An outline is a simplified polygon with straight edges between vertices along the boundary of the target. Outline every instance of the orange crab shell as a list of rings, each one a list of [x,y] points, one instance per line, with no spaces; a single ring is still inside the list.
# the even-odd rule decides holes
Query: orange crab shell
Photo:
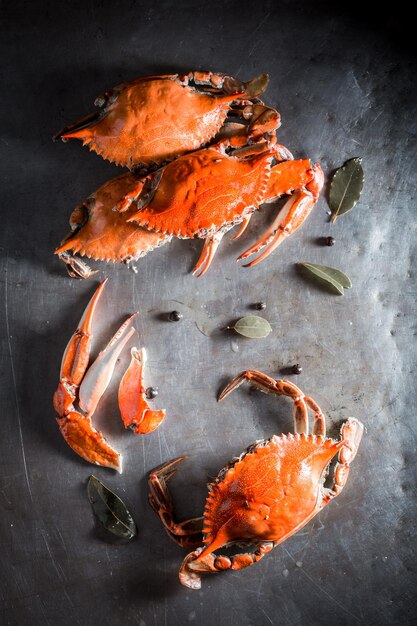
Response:
[[[71,411],[67,415],[56,418],[62,435],[69,446],[81,457],[87,461],[94,464],[115,469],[121,473],[122,461],[121,457],[107,442],[101,433],[92,426],[91,419],[75,411]]]
[[[170,161],[185,153],[199,148],[213,138],[222,127],[233,101],[246,95],[245,90],[261,93],[266,87],[268,80],[264,75],[246,84],[237,81],[232,93],[224,93],[220,89],[208,88],[204,93],[188,85],[188,79],[192,77],[198,85],[198,72],[185,77],[185,83],[176,75],[155,76],[143,77],[121,85],[97,101],[105,106],[101,112],[91,115],[61,131],[56,137],[65,140],[73,138],[81,139],[85,145],[106,159],[117,164],[130,167],[140,164],[147,166]],[[211,75],[211,85],[215,83],[216,75]],[[217,75],[220,82],[225,78],[221,75]],[[243,89],[243,93],[238,93],[239,88]]]
[[[141,227],[137,223],[127,221],[132,212],[120,213],[114,210],[116,204],[132,185],[135,179],[132,173],[126,173],[103,184],[85,203],[73,211],[70,220],[74,232],[70,233],[56,250],[56,254],[71,250],[75,254],[99,260],[126,262],[143,256],[148,252],[170,241],[171,237],[164,234],[153,232]]]
[[[151,181],[157,176],[159,180],[155,193],[149,203],[137,212],[133,213],[129,219],[156,232],[164,233],[181,238],[204,237],[217,230],[224,225],[240,222],[244,216],[254,210],[263,200],[271,170],[272,154],[268,153],[248,158],[229,156],[219,145],[186,155],[167,165],[160,171],[149,177]]]
[[[300,434],[287,434],[256,442],[241,457],[221,471],[216,481],[209,486],[210,492],[207,499],[204,517],[205,549],[199,558],[230,542],[241,540],[257,543],[262,540],[280,542],[296,532],[318,512],[321,502],[321,489],[324,481],[326,466],[345,443],[320,436]]]

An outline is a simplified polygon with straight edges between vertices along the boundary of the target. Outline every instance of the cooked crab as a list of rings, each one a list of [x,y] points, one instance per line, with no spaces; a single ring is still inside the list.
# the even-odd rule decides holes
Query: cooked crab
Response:
[[[132,173],[126,173],[105,183],[83,203],[74,209],[70,218],[71,231],[55,252],[68,267],[69,274],[76,277],[89,278],[93,273],[90,268],[77,257],[70,255],[68,251],[96,260],[115,261],[127,263],[134,261],[171,240],[172,236],[162,233],[157,233],[146,229],[133,222],[129,222],[128,218],[137,209],[121,214],[113,209],[120,200],[136,182]]]
[[[233,133],[238,135],[242,127],[247,127],[247,133],[251,140],[257,140],[265,132],[273,131],[279,126],[280,118],[276,111],[265,106],[257,97],[267,88],[268,76],[263,74],[246,83],[226,75],[209,72],[191,72],[182,76],[178,74],[142,77],[123,84],[97,98],[95,103],[102,109],[66,127],[56,135],[55,139],[67,140],[73,138],[81,139],[84,144],[104,158],[123,166],[150,168],[166,163],[211,141],[229,120],[234,124]],[[238,133],[234,120],[238,117]]]
[[[236,224],[243,224],[235,238],[240,236],[247,226],[253,212],[263,203],[273,201],[285,194],[292,194],[271,226],[259,240],[238,258],[242,259],[265,248],[262,254],[246,266],[252,266],[264,259],[289,235],[293,233],[307,218],[316,202],[323,183],[323,174],[319,164],[312,165],[309,159],[294,161],[285,148],[269,141],[233,150],[227,140],[218,144],[179,158],[159,171],[139,179],[118,206],[121,211],[127,210],[132,211],[128,219],[152,231],[183,238],[199,237],[205,240],[202,254],[194,270],[201,276],[206,272],[224,234]],[[132,212],[136,204],[137,212]]]
[[[91,327],[95,310],[107,279],[105,279],[99,286],[87,306],[78,326],[67,346],[62,359],[59,384],[53,399],[54,408],[58,415],[57,420],[61,433],[68,444],[79,456],[92,463],[122,471],[122,457],[106,440],[102,434],[93,427],[91,418],[111,379],[118,357],[126,344],[135,332],[133,328],[128,329],[136,314],[132,315],[124,322],[105,348],[98,356],[92,365],[88,368],[92,339]],[[129,416],[131,424],[139,424],[146,416],[147,433],[152,431],[151,425],[157,426],[166,414],[162,411],[151,411],[144,398],[142,379],[142,368],[138,371],[130,366],[126,372],[119,391],[119,402],[122,412],[122,417],[126,425],[126,410],[130,410]],[[74,405],[78,401],[79,411]],[[126,380],[130,380],[130,384],[126,384]]]
[[[227,569],[237,570],[253,565],[280,543],[298,531],[342,491],[348,478],[350,464],[355,457],[363,434],[363,424],[352,417],[342,424],[340,440],[335,440],[326,436],[325,418],[320,408],[312,398],[305,396],[297,386],[287,380],[276,380],[256,370],[249,370],[234,378],[219,396],[221,401],[245,380],[264,392],[287,396],[294,402],[294,434],[274,435],[269,439],[256,441],[240,456],[224,467],[210,486],[204,516],[179,523],[174,521],[172,501],[166,485],[185,456],[165,463],[152,471],[149,476],[150,504],[161,520],[169,536],[183,547],[206,544],[187,555],[181,567],[179,576],[182,584],[193,589],[201,587],[201,574],[205,572],[217,573]],[[233,556],[215,555],[215,550],[236,544],[253,545],[253,550]],[[324,486],[330,462],[337,453],[338,460],[333,472],[333,484],[330,489]],[[308,408],[314,413],[312,434],[308,434]]]
[[[241,235],[249,223],[252,213],[263,203],[272,202],[286,193],[291,196],[263,236],[238,258],[243,259],[265,248],[263,252],[246,266],[255,265],[266,257],[304,222],[315,205],[323,184],[323,174],[319,164],[312,165],[310,159],[294,160],[285,148],[272,142],[262,142],[234,150],[227,139],[218,144],[181,157],[164,167],[144,177],[126,174],[104,185],[82,209],[76,209],[71,218],[76,227],[55,253],[68,255],[63,260],[74,267],[74,259],[68,254],[70,250],[98,259],[123,260],[135,258],[168,241],[172,237],[205,239],[202,253],[193,273],[201,276],[207,271],[224,234],[236,224],[242,225],[235,238]],[[130,228],[131,236],[126,238]]]

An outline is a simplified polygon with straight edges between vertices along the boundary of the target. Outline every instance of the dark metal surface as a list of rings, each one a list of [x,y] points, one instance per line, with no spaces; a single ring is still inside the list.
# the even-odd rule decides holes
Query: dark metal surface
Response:
[[[416,506],[415,275],[416,63],[392,22],[364,22],[357,10],[342,14],[318,4],[151,2],[3,2],[2,79],[1,348],[1,516],[1,624],[77,624],[200,625],[403,624],[415,621]],[[123,430],[111,389],[100,406],[96,420],[126,459],[123,475],[89,466],[70,451],[57,431],[51,401],[58,377],[61,354],[97,281],[71,281],[51,251],[68,230],[67,219],[73,207],[109,178],[121,171],[75,143],[53,144],[50,136],[68,122],[91,111],[94,97],[114,85],[143,74],[211,68],[247,79],[266,70],[272,78],[265,99],[282,113],[280,140],[299,156],[320,160],[327,176],[349,157],[362,156],[367,181],[358,207],[330,227],[324,193],[308,222],[264,263],[245,271],[234,260],[271,221],[275,207],[259,212],[242,240],[224,242],[209,274],[199,281],[188,273],[199,254],[200,242],[174,242],[137,263],[137,274],[125,267],[100,267],[110,279],[100,307],[95,347],[98,351],[127,312],[140,311],[136,326],[149,354],[148,382],[161,388],[154,406],[167,408],[167,421],[154,434],[138,438]],[[197,514],[204,508],[205,482],[253,440],[292,428],[290,403],[242,389],[218,406],[215,395],[226,380],[248,366],[279,377],[281,368],[299,362],[304,372],[293,380],[317,400],[329,417],[329,431],[335,435],[342,419],[355,414],[368,428],[345,491],[316,519],[252,569],[204,578],[201,591],[189,591],[179,585],[177,574],[184,552],[169,540],[147,504],[146,472],[162,461],[184,453],[190,455],[172,484],[179,518]],[[85,484],[92,471],[127,501],[140,529],[138,539],[128,545],[111,545],[96,533]],[[343,297],[330,295],[295,272],[295,262],[304,260],[336,266],[350,274],[354,287]],[[264,313],[275,329],[267,340],[252,341],[216,331],[232,319],[250,312],[253,302],[267,301]],[[175,308],[185,316],[177,325],[164,321],[160,315]],[[332,234],[337,240],[333,248],[318,246],[316,238]],[[117,367],[113,392],[127,357]]]

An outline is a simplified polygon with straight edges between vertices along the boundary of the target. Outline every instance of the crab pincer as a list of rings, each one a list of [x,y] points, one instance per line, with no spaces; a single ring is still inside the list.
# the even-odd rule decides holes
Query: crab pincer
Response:
[[[134,332],[134,328],[126,331],[134,316],[130,316],[113,337],[105,350],[101,352],[92,366],[88,370],[92,339],[91,327],[95,310],[107,280],[106,278],[99,286],[88,304],[77,328],[67,346],[62,359],[59,384],[53,399],[54,408],[58,415],[57,420],[61,433],[68,444],[79,456],[94,464],[122,471],[122,457],[106,440],[100,431],[93,427],[91,417],[111,378],[116,361],[121,351]],[[78,400],[81,410],[76,409],[74,405]]]
[[[153,411],[149,406],[146,400],[146,391],[143,382],[143,375],[144,365],[146,361],[146,352],[144,348],[138,350],[135,346],[131,350],[131,362],[120,383],[118,397],[119,406],[123,422],[126,428],[130,428],[137,434],[146,434],[154,431],[165,418],[165,411],[161,410]]]
[[[112,376],[116,362],[125,345],[135,332],[134,328],[130,328],[127,332],[128,327],[138,313],[133,313],[122,325],[110,341],[104,350],[100,352],[97,358],[88,370],[82,382],[79,392],[79,404],[82,410],[89,416],[93,414],[101,397],[107,388]]]

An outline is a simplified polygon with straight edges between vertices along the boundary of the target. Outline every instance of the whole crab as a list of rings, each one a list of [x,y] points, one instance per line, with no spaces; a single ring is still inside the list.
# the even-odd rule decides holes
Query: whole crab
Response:
[[[279,127],[279,115],[275,110],[267,107],[257,98],[267,87],[269,75],[263,74],[246,83],[223,74],[208,72],[191,72],[185,75],[177,74],[141,77],[118,86],[96,99],[95,104],[101,107],[99,111],[85,117],[61,130],[53,139],[67,140],[73,138],[81,139],[85,145],[106,159],[119,165],[146,169],[153,168],[199,148],[213,139],[223,126],[226,133],[232,128],[235,135],[247,128],[246,135],[253,141],[267,130]],[[230,120],[232,127],[226,129]],[[232,118],[238,118],[238,125]]]
[[[294,401],[294,434],[289,433],[254,442],[240,457],[234,459],[221,470],[214,482],[210,484],[204,516],[179,523],[174,522],[172,501],[166,485],[175,473],[178,464],[187,457],[181,457],[157,467],[149,475],[149,502],[159,516],[169,536],[182,546],[205,545],[187,555],[181,567],[179,577],[182,584],[193,589],[201,588],[201,574],[205,572],[217,573],[228,569],[237,570],[253,565],[280,543],[298,531],[343,490],[348,477],[350,464],[355,457],[363,434],[363,424],[351,417],[342,426],[340,439],[336,441],[326,436],[325,417],[314,399],[305,396],[297,386],[287,380],[276,380],[256,370],[249,370],[234,378],[219,396],[220,401],[245,380],[264,392],[287,396]],[[233,556],[215,555],[214,551],[222,547],[241,543],[254,546],[253,550]],[[323,487],[331,461],[338,452],[338,461],[334,469],[332,488]],[[308,435],[308,408],[314,412],[313,433]]]
[[[71,217],[72,230],[55,252],[67,263],[76,274],[86,277],[91,273],[85,264],[81,265],[69,251],[99,260],[128,262],[169,241],[174,236],[185,239],[197,237],[204,240],[203,251],[193,273],[201,276],[206,272],[225,233],[239,223],[241,227],[235,238],[242,234],[249,222],[252,214],[263,203],[272,202],[286,193],[291,196],[263,236],[238,258],[241,259],[265,249],[248,267],[260,262],[303,223],[316,203],[323,184],[323,174],[319,164],[313,165],[309,159],[293,160],[291,154],[284,148],[271,141],[265,141],[239,148],[233,148],[228,138],[217,144],[180,157],[162,168],[144,177],[129,173],[112,180],[105,184],[83,204],[76,208]]]

